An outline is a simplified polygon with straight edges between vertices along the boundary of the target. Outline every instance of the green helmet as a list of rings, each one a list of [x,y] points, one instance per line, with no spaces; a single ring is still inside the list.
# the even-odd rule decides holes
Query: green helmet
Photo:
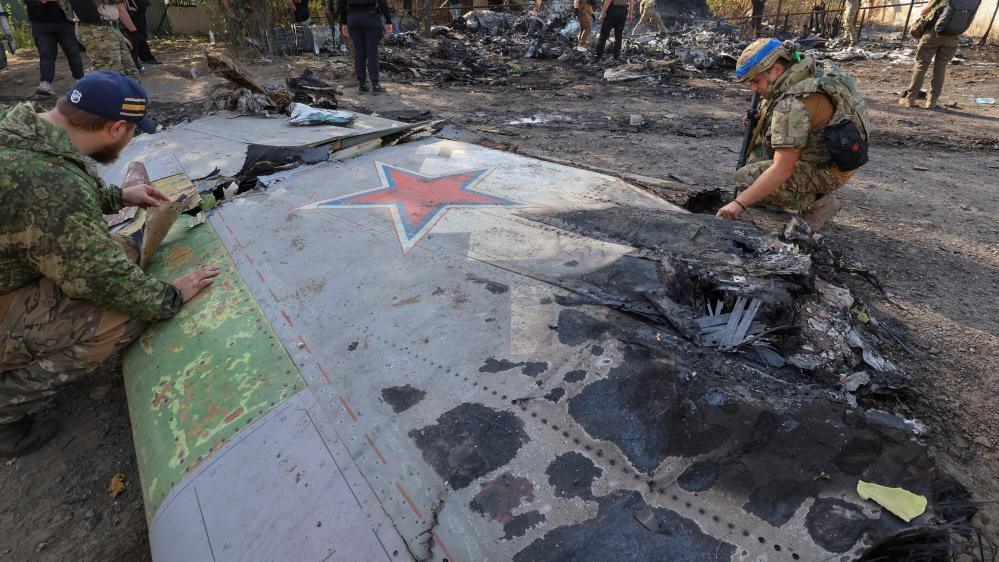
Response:
[[[760,73],[768,69],[781,58],[789,61],[793,59],[793,55],[783,42],[775,38],[765,39],[760,38],[754,41],[744,49],[738,59],[736,69],[736,78],[738,82],[744,82],[752,79]]]

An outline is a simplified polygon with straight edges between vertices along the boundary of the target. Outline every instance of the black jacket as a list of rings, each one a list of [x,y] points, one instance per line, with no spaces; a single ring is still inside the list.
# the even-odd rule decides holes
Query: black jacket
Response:
[[[37,0],[25,0],[29,21],[34,22],[70,22],[56,0],[50,0],[46,3],[42,3]]]
[[[337,0],[337,12],[339,15],[340,23],[346,25],[347,21],[347,17],[349,13],[359,13],[375,11],[384,17],[386,24],[391,24],[391,10],[388,5],[387,0]]]

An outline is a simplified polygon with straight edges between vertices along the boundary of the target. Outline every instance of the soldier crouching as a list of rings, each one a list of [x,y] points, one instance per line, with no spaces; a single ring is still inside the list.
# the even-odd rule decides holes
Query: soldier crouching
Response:
[[[112,163],[132,138],[136,128],[152,133],[156,126],[146,117],[147,95],[137,82],[118,73],[105,71],[90,73],[75,84],[68,97],[60,98],[54,110],[39,113],[31,102],[0,110],[0,457],[21,456],[40,447],[54,436],[59,426],[54,419],[33,418],[31,414],[56,394],[58,388],[90,374],[106,359],[136,339],[149,321],[167,319],[218,275],[218,268],[200,268],[167,284],[145,273],[136,264],[138,253],[133,242],[110,234],[101,213],[115,213],[125,206],[157,206],[164,197],[151,186],[143,184],[122,188],[103,184],[85,155],[101,163]]]
[[[732,201],[717,212],[718,217],[734,219],[750,206],[757,203],[771,204],[800,213],[803,220],[815,231],[821,229],[842,207],[834,192],[843,186],[867,159],[867,107],[850,76],[828,61],[819,62],[801,55],[777,39],[760,39],[752,43],[740,56],[736,71],[737,79],[742,82],[748,81],[753,92],[764,97],[757,126],[753,132],[747,149],[749,163],[736,172],[736,182],[746,188]]]

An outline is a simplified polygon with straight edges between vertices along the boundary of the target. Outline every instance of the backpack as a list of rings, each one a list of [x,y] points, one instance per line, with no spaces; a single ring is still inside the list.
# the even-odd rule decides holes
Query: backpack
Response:
[[[948,0],[934,25],[934,29],[936,33],[941,35],[956,36],[965,32],[971,25],[973,21],[981,0]]]

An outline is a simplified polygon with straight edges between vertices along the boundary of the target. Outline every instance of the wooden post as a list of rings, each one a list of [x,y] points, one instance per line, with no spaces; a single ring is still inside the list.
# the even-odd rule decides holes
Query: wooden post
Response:
[[[857,36],[857,42],[860,42],[862,38],[862,33],[863,29],[868,13],[871,10],[865,8],[861,5],[860,9],[863,13],[860,18],[858,23]]]
[[[997,2],[996,8],[991,19],[989,24],[979,43],[979,46],[984,46],[991,32],[996,16],[999,11],[999,2]]]
[[[432,0],[424,0],[424,12],[423,16],[424,22],[423,29],[424,27],[424,35],[427,39],[431,37],[432,16],[431,3]]]
[[[789,24],[790,8],[785,14],[783,26],[782,30],[782,34],[785,35],[787,34]]]
[[[900,37],[900,41],[904,42],[906,37],[908,34],[908,29],[914,5],[915,0],[910,0],[910,4]]]

